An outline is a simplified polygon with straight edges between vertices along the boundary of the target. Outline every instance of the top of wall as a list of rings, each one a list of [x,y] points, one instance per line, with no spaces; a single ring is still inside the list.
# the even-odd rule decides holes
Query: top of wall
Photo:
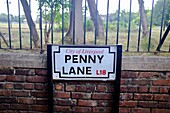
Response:
[[[122,61],[122,70],[143,71],[170,71],[170,57],[151,56],[123,56]],[[45,54],[38,54],[16,53],[0,53],[0,67],[14,67],[31,68],[47,68],[47,55]]]

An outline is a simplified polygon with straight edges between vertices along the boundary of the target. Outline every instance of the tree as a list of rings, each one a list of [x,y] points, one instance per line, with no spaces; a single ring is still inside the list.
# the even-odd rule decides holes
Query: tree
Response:
[[[25,16],[26,17],[29,28],[32,29],[32,33],[33,41],[35,48],[39,47],[39,42],[38,44],[39,38],[39,36],[37,30],[35,26],[35,22],[34,24],[31,14],[31,13],[27,0],[20,0],[24,10]]]
[[[144,2],[143,0],[138,0],[139,6],[139,10],[141,18],[142,29],[143,31],[142,30],[143,36],[144,37],[146,37],[148,34],[148,28],[147,23],[147,19],[145,11]]]

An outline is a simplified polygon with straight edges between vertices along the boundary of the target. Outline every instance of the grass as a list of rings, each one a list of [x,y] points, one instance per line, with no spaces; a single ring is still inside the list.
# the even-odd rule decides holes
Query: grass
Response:
[[[27,24],[22,24],[22,45],[24,49],[29,49],[30,45],[30,33]],[[20,47],[19,34],[18,24],[13,24],[11,31],[12,47],[13,48],[18,48]],[[155,51],[157,46],[159,42],[160,32],[160,27],[153,27],[152,31],[151,44],[150,51],[156,52]],[[133,30],[132,32],[131,30],[130,42],[129,51],[133,52],[137,51],[138,39],[138,30]],[[119,37],[119,44],[122,44],[123,46],[123,50],[124,52],[127,48],[127,39],[128,35],[127,31],[120,30]],[[148,46],[148,37],[144,38],[143,39],[141,35],[140,46],[140,52],[147,52]],[[116,41],[116,34],[117,36],[116,30],[114,31],[109,31],[108,36],[108,44],[111,45],[115,45]],[[8,25],[5,23],[0,23],[0,30],[3,34],[5,37],[7,41],[9,41],[8,36],[9,38],[8,29]],[[90,44],[94,44],[94,32],[87,32],[86,39],[87,45]],[[170,43],[170,35],[168,35],[161,49],[161,50],[166,51],[170,50],[169,49]],[[54,43],[57,44],[61,44],[61,38],[62,36],[61,32],[55,32],[54,30]],[[105,43],[105,38],[101,39],[98,39],[97,42],[98,45],[104,45]],[[2,39],[0,38],[2,48],[7,48]],[[39,28],[38,25],[36,25],[37,29]],[[128,55],[127,52],[126,54]],[[39,33],[39,30],[38,31]],[[142,36],[142,33],[141,34]]]

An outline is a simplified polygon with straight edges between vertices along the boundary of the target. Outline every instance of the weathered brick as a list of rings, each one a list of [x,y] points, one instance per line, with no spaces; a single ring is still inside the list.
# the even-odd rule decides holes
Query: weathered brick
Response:
[[[47,77],[43,76],[27,76],[26,80],[28,81],[26,82],[35,83],[46,83],[47,81]]]
[[[0,82],[2,82],[6,80],[6,76],[4,75],[0,75]]]
[[[36,101],[32,98],[19,97],[18,99],[18,103],[25,104],[34,104],[35,102]]]
[[[0,108],[1,112],[3,110],[7,110],[11,107],[10,106],[9,104],[0,104]]]
[[[155,86],[152,86],[149,88],[149,92],[154,93],[159,93],[159,87]]]
[[[17,102],[17,100],[14,96],[13,98],[11,97],[0,97],[0,103],[13,103]]]
[[[35,74],[38,75],[46,76],[48,71],[45,69],[35,69]]]
[[[134,94],[134,100],[153,100],[153,95],[151,94]]]
[[[34,84],[34,88],[37,90],[41,90],[46,89],[46,86],[43,84]]]
[[[170,101],[170,95],[166,94],[155,94],[154,96],[154,100],[165,101]]]
[[[34,84],[30,83],[25,83],[24,85],[24,89],[28,90],[32,90],[34,88]]]
[[[86,86],[84,85],[77,85],[76,87],[76,91],[81,92],[87,91],[86,90]]]
[[[94,112],[92,113],[109,113],[113,112],[111,107],[93,107],[92,111]]]
[[[10,75],[14,74],[14,69],[10,68],[0,68],[0,74],[4,74],[5,76],[5,74]]]
[[[170,102],[160,102],[159,101],[158,108],[166,109],[170,109]],[[170,101],[170,99],[168,100]]]
[[[28,91],[22,91],[18,90],[14,90],[10,92],[12,93],[11,94],[14,96],[16,96],[25,97],[30,95],[30,92]]]
[[[153,85],[166,86],[170,86],[170,80],[154,80],[153,83]]]
[[[57,112],[70,113],[71,111],[71,110],[70,106],[54,106],[54,111]]]
[[[4,89],[4,84],[0,83],[0,89]]]
[[[119,107],[119,113],[130,113],[130,108],[125,108]]]
[[[119,103],[121,107],[136,107],[137,105],[137,101],[120,101]]]
[[[138,72],[133,72],[127,71],[123,71],[121,74],[122,78],[137,78],[138,76]]]
[[[170,109],[152,109],[152,113],[170,113]]]
[[[114,105],[114,104],[113,100],[97,100],[99,108],[100,107],[113,107]]]
[[[4,87],[7,89],[13,89],[13,83],[5,83]]]
[[[148,108],[132,108],[132,113],[150,113],[150,109]]]
[[[87,93],[77,92],[72,92],[72,98],[77,99],[90,99],[91,97],[91,93]]]
[[[149,79],[150,77],[150,79],[155,78],[165,78],[165,75],[163,73],[155,72],[140,72],[139,74],[139,78],[145,78]]]
[[[127,85],[131,84],[131,81],[133,80],[129,79],[123,79],[122,77],[121,81],[121,85]]]
[[[37,98],[36,100],[36,104],[43,105],[47,105],[48,103],[48,98]]]
[[[78,106],[89,106],[90,107],[97,106],[97,101],[93,100],[78,100]]]
[[[158,106],[158,102],[154,101],[139,101],[138,103],[138,107],[149,108],[156,108]]]
[[[89,107],[82,107],[76,106],[74,107],[73,108],[73,112],[76,113],[91,113],[92,111],[93,110]]]
[[[105,85],[97,85],[97,91],[100,92],[107,92],[107,86]]]
[[[160,93],[166,93],[167,94],[170,88],[168,86],[166,87],[160,87]]]
[[[137,79],[139,80],[132,80],[132,85],[140,85],[141,86],[150,85],[151,81],[150,83],[150,80],[143,80]]]
[[[131,93],[121,93],[120,96],[120,100],[132,100],[133,98],[133,94]]]
[[[77,104],[77,100],[74,99],[70,100],[66,99],[57,99],[56,101],[57,105],[62,106],[75,106]]]
[[[21,83],[15,83],[17,84],[13,84],[15,90],[16,89],[22,89],[23,88],[23,84]]]
[[[55,85],[55,89],[58,91],[63,91],[64,89],[64,85],[61,83]]]
[[[29,110],[35,111],[39,111],[39,112],[43,111],[47,111],[48,109],[49,108],[45,105],[29,105]]]
[[[95,92],[96,88],[96,85],[89,84],[91,85],[87,84],[86,87],[86,92]]]
[[[70,98],[70,92],[65,92],[57,91],[59,92],[55,92],[54,95],[55,98]]]
[[[0,90],[0,96],[3,96],[7,97],[11,96],[11,91],[9,90]]]
[[[75,85],[67,85],[65,89],[67,91],[75,91]]]
[[[15,69],[15,75],[35,75],[35,70],[33,69]]]
[[[92,99],[96,99],[109,100],[113,98],[113,95],[110,93],[93,93],[92,95]]]
[[[11,107],[9,107],[13,110],[28,110],[29,109],[27,104],[11,104]]]
[[[138,88],[138,92],[143,93],[144,93],[148,92],[149,88],[146,86],[139,86]]]
[[[25,80],[25,76],[21,76],[17,75],[19,76],[11,75],[9,76],[7,76],[7,81],[12,82],[24,82]]]

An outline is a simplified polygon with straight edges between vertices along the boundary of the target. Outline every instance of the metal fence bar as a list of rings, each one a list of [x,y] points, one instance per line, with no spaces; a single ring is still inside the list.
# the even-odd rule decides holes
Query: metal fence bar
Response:
[[[42,31],[42,0],[40,0],[40,8],[39,6],[40,10],[40,46],[42,52],[43,46],[43,41],[42,34],[43,36]]]
[[[106,36],[105,45],[109,44],[108,43],[108,23],[109,11],[109,0],[107,0],[107,11],[106,24]]]
[[[128,52],[129,50],[130,41],[130,37],[131,33],[130,35],[131,29],[131,16],[132,12],[131,14],[132,8],[132,0],[130,0],[130,5],[129,16],[128,29],[128,34],[127,47],[126,51]]]
[[[30,49],[32,49],[32,21],[30,24]],[[30,14],[31,16],[31,0],[29,0],[29,2]]]
[[[19,35],[20,45],[20,49],[22,49],[22,37],[21,24],[21,18],[20,20],[21,16],[21,15],[20,11],[21,13],[20,8],[20,0],[18,0],[18,16],[19,20],[18,18],[19,28]]]
[[[150,26],[149,37],[148,48],[148,52],[150,52],[150,46],[151,42],[152,30],[153,17],[154,4],[154,0],[152,0],[152,6],[151,17]]]
[[[119,0],[118,7],[118,15],[117,19],[118,17],[117,22],[117,33],[116,40],[116,44],[118,44],[119,40],[119,30],[120,18],[120,0]]]
[[[165,7],[166,0],[164,0],[163,5],[162,14],[161,27],[160,32],[160,36],[159,43],[160,43],[162,36],[163,25],[164,19]]]
[[[139,10],[140,14],[139,29],[138,34],[138,39],[137,52],[139,52],[140,48],[140,40],[141,34],[141,30],[142,16],[142,6],[143,2],[142,4],[143,1],[142,0],[139,1],[140,3],[139,2],[140,6],[140,12]]]
[[[98,16],[98,0],[96,0],[96,21],[95,19],[96,23],[95,28],[96,26],[95,31],[95,36],[94,43],[96,46],[97,42],[97,37],[98,33],[97,35],[98,31],[98,27],[97,22],[98,24],[98,18],[97,20]]]
[[[11,24],[9,10],[9,1],[7,0],[7,7],[8,19],[8,28],[9,40],[9,48],[11,49],[12,48],[11,37],[11,28],[10,24]]]
[[[62,0],[62,44],[64,44],[64,23],[65,25],[64,20],[64,12],[65,2],[66,1]]]
[[[52,0],[51,1],[51,43],[53,44],[54,43],[53,34],[53,22],[54,14],[53,10],[54,4]]]
[[[73,46],[75,43],[75,0],[72,0],[72,13],[73,19],[72,17],[73,21],[73,41],[72,39]]]
[[[86,18],[87,14],[86,16],[87,12],[87,0],[85,0],[85,8],[84,21],[84,46],[86,43]]]

